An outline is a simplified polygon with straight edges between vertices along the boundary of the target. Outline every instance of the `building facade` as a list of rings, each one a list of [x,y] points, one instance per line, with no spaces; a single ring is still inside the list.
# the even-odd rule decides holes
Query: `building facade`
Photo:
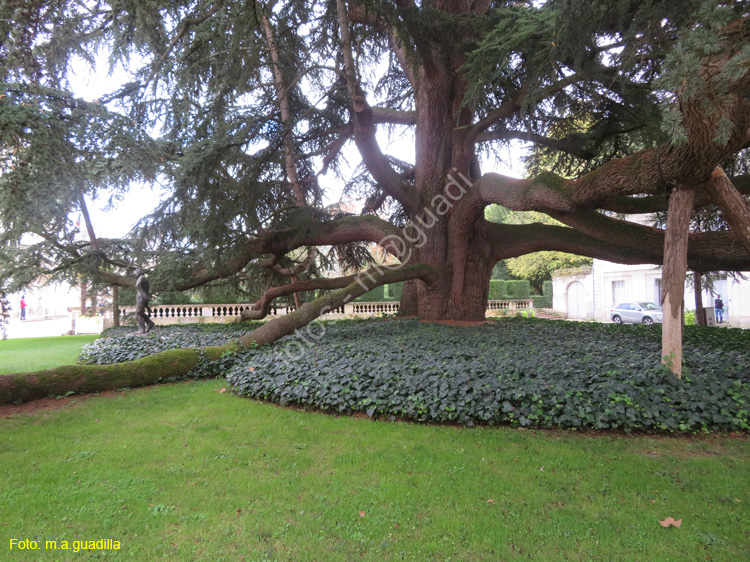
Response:
[[[591,267],[571,270],[562,270],[553,274],[553,309],[571,319],[592,320],[603,322],[610,322],[610,310],[615,304],[625,301],[649,301],[661,305],[662,289],[662,267],[647,264],[643,265],[623,265],[595,259]],[[720,294],[727,310],[726,317],[730,326],[750,328],[750,280],[739,278],[737,280],[725,277],[714,282],[712,291],[703,290],[703,307],[713,307],[715,297]],[[695,295],[691,284],[686,283],[685,302],[685,310],[695,310]],[[750,278],[750,273],[744,276]]]

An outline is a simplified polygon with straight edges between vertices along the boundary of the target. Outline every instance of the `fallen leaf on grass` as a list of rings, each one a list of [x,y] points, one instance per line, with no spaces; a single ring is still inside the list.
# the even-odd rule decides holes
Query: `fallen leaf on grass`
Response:
[[[365,512],[363,511],[359,511],[360,518],[361,517],[365,517]]]
[[[660,520],[659,522],[662,526],[666,528],[666,527],[673,526],[678,528],[681,527],[682,519],[678,520],[675,520],[671,517],[667,517],[666,519],[662,521]]]
[[[225,393],[227,388],[223,387],[220,389],[216,389],[215,392],[221,393]]]

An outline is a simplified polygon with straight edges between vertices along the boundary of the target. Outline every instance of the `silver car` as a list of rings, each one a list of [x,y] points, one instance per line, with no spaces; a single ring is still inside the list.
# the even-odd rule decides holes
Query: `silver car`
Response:
[[[662,308],[651,302],[624,302],[616,305],[611,311],[611,320],[615,323],[640,323],[649,325],[655,323],[662,323],[663,317]]]

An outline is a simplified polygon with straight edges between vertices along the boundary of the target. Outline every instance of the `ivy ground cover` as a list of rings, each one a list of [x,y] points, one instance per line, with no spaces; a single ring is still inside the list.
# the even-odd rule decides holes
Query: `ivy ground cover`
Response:
[[[466,424],[508,424],[521,427],[615,429],[668,432],[748,431],[750,424],[750,332],[739,330],[685,327],[685,375],[680,381],[659,365],[661,326],[624,326],[559,322],[530,319],[507,319],[473,327],[458,327],[407,320],[320,322],[314,330],[292,335],[273,345],[227,356],[217,365],[204,364],[194,376],[224,374],[235,393],[257,399],[342,413],[362,412],[372,417]],[[190,338],[185,336],[165,337],[157,334],[132,345],[160,347],[178,340],[183,348]],[[112,356],[118,346],[118,337],[97,348],[99,360]]]

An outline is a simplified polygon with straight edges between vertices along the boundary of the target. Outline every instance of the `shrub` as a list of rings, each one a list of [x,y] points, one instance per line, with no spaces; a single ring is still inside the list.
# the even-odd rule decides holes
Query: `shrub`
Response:
[[[100,338],[84,346],[79,357],[79,363],[88,364],[106,364],[130,361],[169,349],[192,348],[221,345],[237,339],[258,325],[257,322],[171,326],[157,326],[146,336],[134,336],[132,327],[119,327],[105,330]]]
[[[119,306],[135,306],[136,302],[136,289],[133,287],[120,287],[119,292]]]
[[[533,300],[533,304],[534,308],[552,308],[553,304],[552,303],[552,295],[532,295],[531,298]]]
[[[191,301],[190,297],[187,293],[176,291],[170,291],[159,294],[154,304],[159,305],[174,305],[189,304]]]
[[[490,281],[489,294],[489,300],[502,300],[505,298],[506,288],[505,290],[506,284],[505,280],[494,280],[494,279]]]
[[[543,294],[544,296],[548,296],[551,298],[553,295],[553,285],[552,281],[543,281]]]
[[[505,290],[506,298],[511,299],[525,299],[530,297],[530,283],[526,280],[509,280],[505,282]]]

